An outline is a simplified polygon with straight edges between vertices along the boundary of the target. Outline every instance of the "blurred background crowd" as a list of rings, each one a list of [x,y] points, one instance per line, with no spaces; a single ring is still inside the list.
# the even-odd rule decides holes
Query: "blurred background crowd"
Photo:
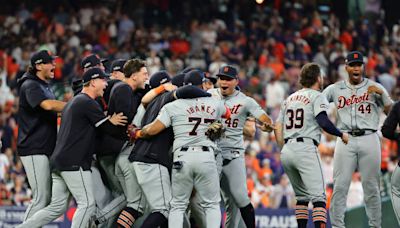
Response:
[[[48,49],[60,57],[56,59],[55,78],[51,83],[58,99],[68,101],[72,96],[71,81],[82,74],[80,66],[81,59],[92,52],[110,61],[114,59],[139,57],[146,60],[150,73],[165,69],[173,76],[188,66],[202,69],[213,75],[223,64],[233,64],[240,69],[240,87],[243,92],[256,99],[275,120],[282,101],[290,94],[298,89],[298,77],[301,65],[314,60],[324,69],[326,85],[348,77],[343,64],[347,51],[358,50],[366,55],[365,76],[382,84],[396,101],[400,95],[400,73],[399,69],[400,55],[400,16],[396,11],[400,6],[400,2],[393,0],[335,0],[268,0],[264,1],[234,0],[204,0],[200,1],[154,0],[131,1],[125,0],[81,1],[26,1],[16,0],[11,4],[3,4],[0,11],[0,135],[3,146],[0,155],[0,205],[26,205],[30,199],[30,191],[24,171],[16,152],[18,93],[15,82],[27,70],[31,54],[40,49]],[[246,140],[247,183],[253,204],[257,208],[293,208],[295,204],[294,192],[280,162],[280,151],[273,135],[257,131],[256,136]],[[387,195],[388,179],[397,162],[398,142],[382,139],[382,196]],[[332,160],[336,139],[323,134],[320,149],[328,199],[332,190],[333,174]],[[356,171],[353,176],[347,203],[349,207],[361,205],[363,198],[360,177]]]

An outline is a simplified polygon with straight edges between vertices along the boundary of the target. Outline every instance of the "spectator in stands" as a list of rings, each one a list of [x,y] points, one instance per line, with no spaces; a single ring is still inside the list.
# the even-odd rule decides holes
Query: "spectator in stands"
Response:
[[[279,183],[273,186],[273,190],[271,194],[271,199],[273,199],[271,203],[271,208],[294,208],[296,203],[294,190],[293,189],[289,182],[289,179],[286,174],[283,174],[280,178],[280,179]]]
[[[251,200],[254,206],[254,208],[270,208],[272,207],[271,202],[274,200],[271,197],[273,190],[274,192],[270,174],[265,174],[261,179],[260,183],[258,183],[252,192],[251,196]]]

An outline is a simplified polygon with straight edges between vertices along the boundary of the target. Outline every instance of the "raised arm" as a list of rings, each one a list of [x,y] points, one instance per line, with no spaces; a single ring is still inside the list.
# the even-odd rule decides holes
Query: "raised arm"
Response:
[[[152,89],[143,96],[141,101],[142,105],[146,108],[149,103],[156,97],[160,94],[166,91],[172,91],[176,89],[176,86],[175,86],[170,83],[166,83]]]

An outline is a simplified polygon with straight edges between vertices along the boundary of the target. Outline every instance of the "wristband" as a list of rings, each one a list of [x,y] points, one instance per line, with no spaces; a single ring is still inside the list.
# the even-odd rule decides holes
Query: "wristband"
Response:
[[[158,87],[154,89],[155,93],[158,95],[164,92],[165,91],[165,87],[162,85],[158,86]]]
[[[141,130],[137,130],[135,133],[135,139],[141,138],[142,136],[142,131]]]

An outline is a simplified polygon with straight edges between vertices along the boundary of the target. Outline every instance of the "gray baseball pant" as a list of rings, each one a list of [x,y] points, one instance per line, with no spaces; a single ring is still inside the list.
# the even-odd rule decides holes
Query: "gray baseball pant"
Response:
[[[221,186],[221,194],[224,201],[225,208],[227,216],[226,215],[225,227],[230,228],[234,228],[238,227],[241,220],[241,214],[239,208],[247,206],[250,202],[248,195],[247,185],[246,178],[246,171],[245,167],[244,156],[242,152],[238,158],[233,158],[228,164],[224,165],[222,169]]]
[[[380,178],[381,150],[379,136],[375,133],[356,137],[350,136],[348,145],[345,145],[338,137],[334,154],[334,182],[333,193],[331,201],[330,212],[331,223],[333,227],[345,227],[344,219],[346,208],[346,204],[347,196],[353,173],[357,167],[361,175],[361,180],[364,192],[364,200],[366,207],[366,213],[369,219],[369,226],[379,228],[381,227],[381,208],[380,185]]]
[[[193,194],[190,200],[189,207],[190,210],[188,214],[188,217],[193,217],[195,220],[197,225],[202,228],[202,227],[206,228],[206,221],[205,214],[202,207],[201,206],[201,200],[199,196],[199,194],[195,193],[193,197]],[[215,156],[216,161],[218,174],[221,179],[221,177],[223,160],[222,155],[218,148],[218,152],[217,150]]]
[[[184,214],[188,205],[193,188],[194,188],[201,199],[201,205],[205,213],[207,227],[211,227],[212,228],[220,226],[221,216],[219,202],[220,202],[219,181],[216,163],[214,153],[211,151],[204,151],[199,147],[189,147],[187,151],[174,151],[174,162],[181,161],[183,165],[181,169],[172,169],[172,194],[171,209],[169,217],[169,227],[179,228],[183,226],[183,222]]]
[[[96,166],[91,166],[93,186],[95,186],[94,196],[96,203],[96,219],[101,223],[98,227],[109,227],[113,223],[114,223],[117,217],[121,211],[126,205],[126,201],[125,197],[122,193],[116,197],[114,197],[111,191],[107,188],[103,182],[100,172]]]
[[[25,170],[32,192],[32,200],[25,213],[24,217],[24,221],[25,221],[34,214],[41,209],[45,207],[50,203],[51,197],[51,175],[49,161],[48,157],[45,155],[32,155],[30,156],[21,156],[20,158]]]
[[[95,214],[95,201],[93,191],[91,171],[84,171],[81,169],[77,171],[72,171],[52,172],[52,196],[50,204],[36,213],[22,224],[16,227],[21,228],[34,228],[41,227],[53,221],[66,212],[71,194],[77,202],[77,209],[72,220],[71,228],[85,228],[88,226],[90,218]]]
[[[295,192],[297,201],[310,202],[326,202],[325,186],[319,153],[316,146],[311,142],[287,142],[282,149],[281,156],[282,165],[289,178]]]
[[[115,175],[116,156],[102,156],[97,158],[101,167],[104,171],[105,172],[109,187],[112,192],[114,196],[118,196],[124,193],[121,185],[118,179]]]
[[[153,164],[140,162],[136,162],[131,163],[132,167],[135,171],[137,179],[139,185],[141,190],[145,197],[148,208],[149,206],[150,213],[157,212],[162,213],[167,219],[169,214],[170,208],[170,202],[172,197],[171,193],[171,189],[170,176],[167,168],[159,164]]]
[[[118,156],[116,160],[115,170],[115,174],[120,182],[127,202],[127,206],[132,208],[136,210],[141,213],[143,213],[146,205],[145,197],[140,188],[135,171],[131,165],[131,163],[128,158],[134,146],[135,145],[128,145],[123,148],[121,152]]]

